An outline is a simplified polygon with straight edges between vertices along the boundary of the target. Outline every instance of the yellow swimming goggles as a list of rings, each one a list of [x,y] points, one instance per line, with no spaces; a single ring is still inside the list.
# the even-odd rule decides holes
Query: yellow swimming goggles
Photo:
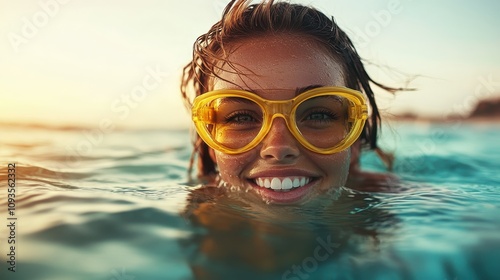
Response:
[[[353,144],[360,135],[368,115],[366,101],[361,93],[351,89],[340,87],[320,87],[301,93],[297,97],[287,100],[268,100],[248,91],[236,90],[218,90],[205,93],[195,98],[192,109],[192,118],[200,137],[213,149],[229,154],[237,154],[245,152],[257,146],[269,132],[274,119],[280,116],[284,119],[289,130],[304,147],[314,152],[322,154],[332,154],[344,150]]]

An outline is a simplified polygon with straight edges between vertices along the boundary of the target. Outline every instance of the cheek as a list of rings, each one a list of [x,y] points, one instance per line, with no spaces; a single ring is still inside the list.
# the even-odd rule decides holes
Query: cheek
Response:
[[[350,160],[350,152],[348,148],[347,150],[328,156],[322,158],[317,160],[316,162],[318,166],[323,169],[324,173],[332,180],[337,180],[342,184],[346,181],[349,172]]]
[[[335,169],[337,169],[342,166],[349,166],[350,162],[350,153],[349,148],[345,150],[331,155],[328,155],[310,154],[310,158],[319,165],[325,168],[331,167],[335,167]]]
[[[215,152],[215,159],[221,176],[226,182],[230,178],[238,178],[238,176],[242,171],[255,157],[249,152],[243,154],[237,155],[230,155],[220,152]]]
[[[336,159],[339,165],[346,166],[348,167],[350,164],[350,160],[351,156],[350,149],[347,149],[337,154],[335,154],[337,157],[337,159]]]

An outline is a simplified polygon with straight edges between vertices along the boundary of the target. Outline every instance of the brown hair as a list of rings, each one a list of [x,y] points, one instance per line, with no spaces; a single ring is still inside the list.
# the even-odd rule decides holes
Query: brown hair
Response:
[[[332,55],[343,67],[346,86],[364,92],[368,99],[371,109],[371,115],[364,128],[360,138],[363,144],[371,149],[377,149],[377,133],[380,126],[380,116],[370,83],[391,92],[395,92],[400,89],[388,87],[376,82],[370,78],[354,46],[346,33],[339,28],[334,21],[321,12],[313,8],[285,2],[277,2],[272,0],[250,5],[250,0],[233,0],[226,6],[221,20],[212,26],[208,32],[198,37],[194,44],[192,61],[185,66],[182,78],[181,91],[186,107],[190,110],[193,98],[210,90],[210,81],[215,77],[219,78],[220,62],[226,61],[225,52],[225,45],[242,38],[273,33],[292,33],[311,37],[318,41],[328,48]],[[216,164],[210,156],[210,148],[196,135],[189,171],[191,171],[195,156],[198,155],[198,176],[209,176],[217,173]]]

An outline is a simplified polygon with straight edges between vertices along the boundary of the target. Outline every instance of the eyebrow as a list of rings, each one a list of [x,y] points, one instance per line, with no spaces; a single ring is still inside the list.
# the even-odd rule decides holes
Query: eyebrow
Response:
[[[324,87],[324,85],[316,84],[312,85],[311,85],[304,87],[300,87],[296,88],[295,95],[296,96],[300,95],[300,94],[316,88]],[[343,98],[342,98],[338,96],[329,96],[329,98],[333,98],[337,101],[341,103],[343,102]]]
[[[229,99],[225,98],[220,101],[219,102],[219,106],[226,103],[241,103],[250,104],[254,104],[254,102],[245,98],[233,98]]]
[[[323,87],[326,85],[318,84],[314,84],[303,87],[297,87],[295,90],[295,96],[297,96],[307,91],[317,88]],[[256,93],[256,90],[248,88],[238,88],[238,89],[253,93]],[[230,87],[229,89],[231,89]]]
[[[239,103],[250,104],[254,104],[254,102],[245,98],[228,99],[224,98],[218,105],[220,106],[220,105],[228,103]],[[297,87],[295,90],[295,96],[297,96],[303,93],[316,88],[324,87],[324,85],[318,84],[312,84],[314,85],[310,85],[303,87]],[[344,98],[337,96],[329,96],[329,98],[332,98],[341,103],[343,103],[344,99]],[[253,93],[255,93],[255,91],[248,89],[242,89],[244,90]]]
[[[303,87],[297,87],[295,91],[295,95],[297,96],[300,95],[300,94],[313,89],[322,87],[325,85],[315,84],[313,85],[311,85]]]

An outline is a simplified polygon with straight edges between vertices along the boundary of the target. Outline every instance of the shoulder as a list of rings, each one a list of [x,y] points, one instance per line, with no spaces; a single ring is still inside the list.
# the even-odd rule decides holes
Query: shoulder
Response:
[[[388,173],[382,173],[363,171],[358,168],[354,168],[350,170],[348,179],[346,185],[346,187],[360,191],[375,192],[390,192],[397,191],[401,189],[401,183],[400,179],[396,176],[392,174]]]

